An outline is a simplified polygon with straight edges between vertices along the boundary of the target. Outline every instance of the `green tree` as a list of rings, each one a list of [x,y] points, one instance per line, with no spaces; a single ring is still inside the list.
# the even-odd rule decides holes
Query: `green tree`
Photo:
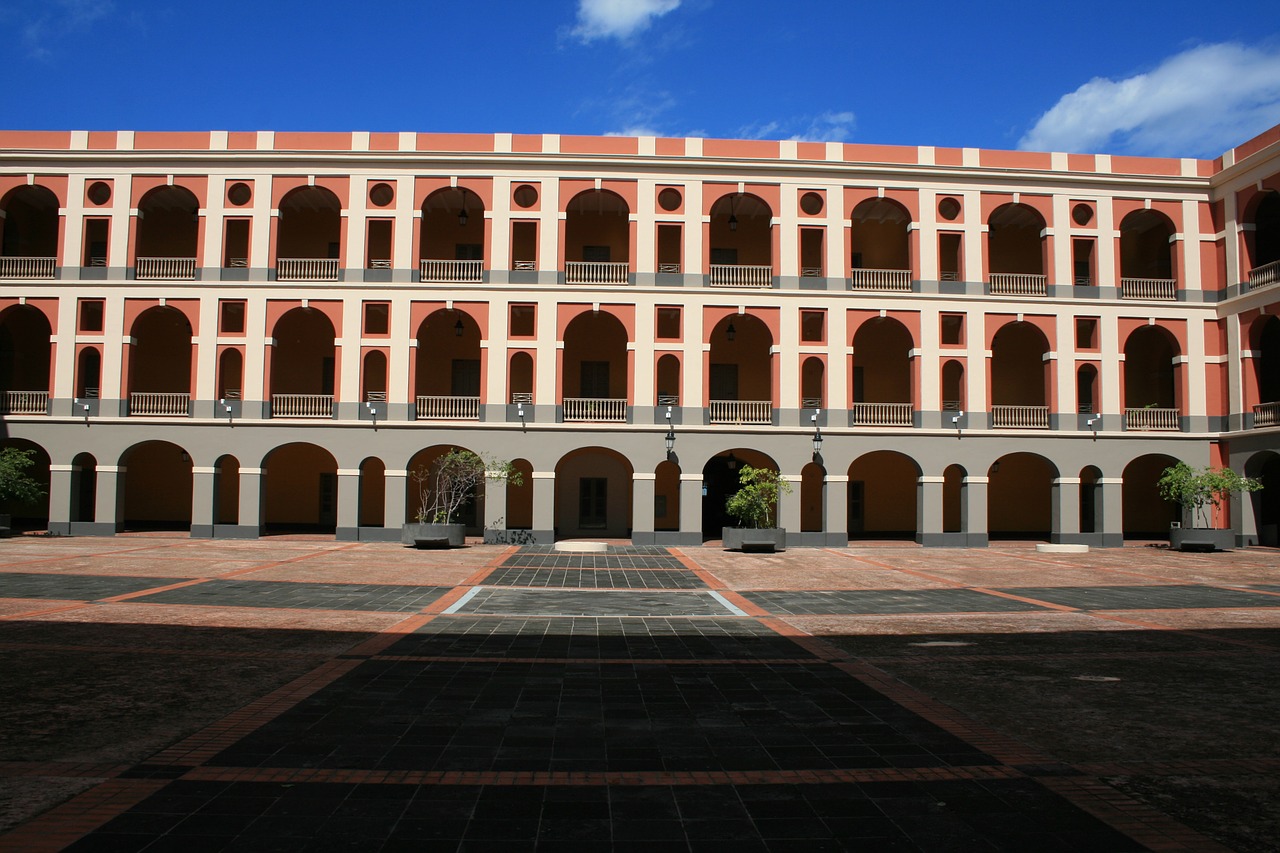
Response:
[[[473,498],[476,488],[486,479],[522,486],[522,475],[509,461],[487,460],[471,451],[454,448],[435,459],[430,465],[413,471],[410,476],[418,487],[419,506],[416,516],[418,523],[449,524],[464,505]]]
[[[764,468],[754,468],[749,465],[743,465],[739,474],[740,490],[726,500],[726,511],[738,521],[739,526],[754,528],[773,528],[778,499],[781,494],[791,494],[792,488],[789,482],[781,479],[778,472]]]
[[[1262,482],[1246,477],[1228,467],[1195,469],[1181,461],[1165,469],[1157,483],[1161,498],[1176,503],[1182,507],[1185,516],[1191,516],[1193,526],[1209,527],[1208,506],[1219,508],[1233,494],[1243,492],[1253,492],[1262,488]]]
[[[45,488],[27,471],[35,462],[35,450],[7,447],[0,451],[0,501],[14,501],[24,504],[34,503],[45,496]]]

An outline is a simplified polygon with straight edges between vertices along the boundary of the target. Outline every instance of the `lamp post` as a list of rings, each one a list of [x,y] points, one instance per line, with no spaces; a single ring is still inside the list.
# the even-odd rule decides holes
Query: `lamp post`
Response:
[[[816,410],[811,417],[811,422],[814,426],[814,432],[812,437],[813,455],[815,460],[820,458],[823,439],[818,421],[820,410]]]
[[[665,415],[668,427],[668,430],[665,437],[665,444],[666,454],[668,458],[672,455],[675,443],[675,435],[672,420],[672,407],[668,406]]]

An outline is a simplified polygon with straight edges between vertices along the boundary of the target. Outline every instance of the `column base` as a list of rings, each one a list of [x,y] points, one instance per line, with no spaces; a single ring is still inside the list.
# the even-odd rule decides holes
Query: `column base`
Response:
[[[919,534],[916,538],[917,543],[924,547],[958,548],[975,547],[970,541],[970,535],[962,532],[935,532]]]
[[[1050,542],[1054,544],[1083,544],[1095,548],[1114,548],[1123,547],[1123,535],[1112,533],[1057,533],[1051,535]]]
[[[240,525],[214,524],[213,529],[213,538],[220,539],[256,539],[260,537],[260,528],[255,525]]]
[[[117,525],[113,522],[69,522],[68,536],[114,536],[118,532]]]
[[[648,532],[633,532],[632,539],[633,545],[640,546],[679,547],[694,547],[702,545],[702,537],[700,532],[672,531],[650,531]]]

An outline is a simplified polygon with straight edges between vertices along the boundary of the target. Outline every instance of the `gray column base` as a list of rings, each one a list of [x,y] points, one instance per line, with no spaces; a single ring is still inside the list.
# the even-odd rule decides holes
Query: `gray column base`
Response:
[[[827,532],[802,532],[789,530],[786,534],[786,548],[798,547],[815,548],[826,547],[831,544],[828,538],[831,534]],[[847,544],[848,539],[836,540],[842,545]]]
[[[246,525],[214,524],[213,529],[213,538],[222,539],[256,539],[260,537],[260,528],[255,525]]]
[[[676,531],[641,531],[632,533],[632,544],[638,546],[679,547],[695,547],[702,545],[702,538],[700,532]]]
[[[484,544],[516,545],[550,545],[554,543],[554,530],[530,530],[518,529],[514,530],[498,529],[485,529],[484,534]]]
[[[962,532],[934,532],[919,534],[916,538],[916,542],[924,547],[958,548],[975,547],[970,541],[970,535]]]
[[[51,536],[66,536],[70,535],[71,522],[59,522],[49,521],[47,529]]]
[[[359,527],[337,527],[335,530],[335,541],[359,541]]]
[[[401,537],[401,530],[398,528],[375,527],[363,526],[356,529],[358,541],[387,542],[399,542]]]
[[[214,525],[198,524],[192,524],[190,530],[190,538],[207,539],[214,538]]]
[[[74,536],[114,536],[118,531],[115,522],[70,522],[68,534]]]
[[[1109,548],[1116,547],[1123,547],[1123,535],[1112,533],[1055,533],[1050,535],[1050,543],[1055,544],[1081,544],[1093,547]]]

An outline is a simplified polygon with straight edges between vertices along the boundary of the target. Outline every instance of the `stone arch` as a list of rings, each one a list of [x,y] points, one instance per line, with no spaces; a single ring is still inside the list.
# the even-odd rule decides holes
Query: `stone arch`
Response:
[[[555,470],[555,513],[557,538],[599,537],[610,538],[629,538],[631,534],[633,469],[629,460],[619,452],[606,447],[592,446],[570,451],[558,461]]]
[[[193,468],[190,456],[184,448],[168,441],[152,440],[133,445],[122,454],[119,464],[125,468],[121,510],[117,515],[124,530],[190,530],[192,519]]]
[[[1171,523],[1182,520],[1180,507],[1164,500],[1160,497],[1157,483],[1165,468],[1176,465],[1179,460],[1166,454],[1144,454],[1134,458],[1127,463],[1122,473],[1122,531],[1126,539],[1167,539]]]
[[[849,467],[848,531],[850,539],[914,539],[918,535],[917,522],[918,481],[921,473],[918,463],[908,455],[892,450],[878,450],[858,456]]]
[[[739,476],[742,465],[779,471],[779,465],[769,455],[754,449],[738,447],[719,452],[707,460],[702,469],[704,487],[702,537],[704,541],[721,539],[723,528],[734,524],[725,510],[726,500],[740,488]]]
[[[1049,539],[1055,527],[1053,517],[1053,482],[1059,475],[1057,467],[1048,459],[1038,454],[1026,452],[1014,452],[999,457],[989,468],[988,507],[988,528],[990,539]]]
[[[263,534],[296,532],[335,533],[337,521],[338,481],[336,459],[326,448],[307,442],[293,442],[275,448],[268,453],[262,464],[265,477],[263,505]]]

